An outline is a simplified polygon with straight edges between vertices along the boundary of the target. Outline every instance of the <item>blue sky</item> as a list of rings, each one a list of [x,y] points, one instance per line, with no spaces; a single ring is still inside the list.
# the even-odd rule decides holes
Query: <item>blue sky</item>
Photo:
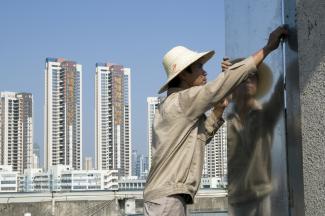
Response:
[[[220,70],[219,62],[224,54],[224,0],[206,0],[196,1],[192,0],[136,1],[132,0],[106,1],[93,0],[89,1],[71,0],[67,1],[59,0],[54,1],[34,0],[27,1],[5,0],[0,2],[0,91],[29,92],[33,94],[34,100],[34,141],[40,145],[42,162],[43,161],[44,91],[44,70],[46,57],[62,57],[66,59],[76,61],[83,66],[83,156],[94,156],[95,147],[94,140],[94,113],[95,63],[100,62],[108,62],[120,64],[131,68],[132,78],[132,130],[133,148],[144,154],[147,154],[147,110],[146,97],[151,96],[157,96],[157,91],[167,78],[162,66],[162,57],[168,50],[177,45],[183,45],[198,51],[203,51],[212,49],[216,51],[215,57],[206,64],[205,68],[209,74],[208,79],[216,77]]]

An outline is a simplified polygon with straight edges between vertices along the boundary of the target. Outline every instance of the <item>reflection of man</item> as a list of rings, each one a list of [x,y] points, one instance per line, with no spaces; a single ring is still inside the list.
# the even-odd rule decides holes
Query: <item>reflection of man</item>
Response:
[[[267,46],[260,50],[250,57],[231,67],[225,72],[221,74],[213,81],[207,83],[206,78],[207,74],[203,68],[203,64],[211,58],[214,52],[197,53],[186,48],[178,46],[169,51],[165,56],[163,62],[168,78],[166,83],[158,93],[161,93],[167,90],[167,98],[160,104],[155,116],[153,126],[153,153],[152,164],[144,192],[144,214],[152,216],[157,215],[161,216],[166,215],[178,216],[179,215],[186,215],[186,204],[192,204],[200,184],[201,177],[204,159],[204,150],[205,146],[211,139],[223,121],[221,117],[224,109],[227,103],[223,103],[225,97],[251,74],[256,73],[256,68],[270,52],[277,48],[281,37],[287,32],[282,28],[278,28],[271,34]],[[210,115],[206,117],[205,112],[212,108],[214,108]]]
[[[283,107],[283,86],[282,79],[278,80],[275,90],[269,101],[262,105],[257,99],[265,95],[272,85],[272,72],[266,64],[262,63],[258,68],[258,73],[250,75],[246,81],[239,85],[232,95],[234,104],[232,112],[228,117],[228,138],[227,142],[228,146],[228,163],[229,209],[229,214],[233,216],[267,216],[271,215],[270,202],[270,193],[272,189],[271,174],[271,149],[273,141],[273,133],[275,125]],[[222,65],[223,69],[227,69],[230,61],[224,61]],[[234,63],[240,60],[238,59],[231,62]]]

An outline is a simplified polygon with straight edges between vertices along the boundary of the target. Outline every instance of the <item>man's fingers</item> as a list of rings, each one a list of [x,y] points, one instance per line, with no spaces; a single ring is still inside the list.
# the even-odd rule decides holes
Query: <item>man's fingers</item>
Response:
[[[223,61],[222,60],[221,65],[230,66],[232,65],[230,61]]]
[[[223,61],[219,64],[221,64],[221,68],[223,72],[224,71],[228,69],[232,64],[230,63],[229,58],[225,56],[224,58],[223,56]]]

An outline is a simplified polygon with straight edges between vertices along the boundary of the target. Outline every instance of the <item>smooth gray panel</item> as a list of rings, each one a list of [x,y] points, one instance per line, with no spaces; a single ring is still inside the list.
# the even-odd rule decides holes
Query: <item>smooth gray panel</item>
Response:
[[[270,32],[283,23],[282,1],[278,0],[271,1],[267,0],[254,1],[250,0],[243,1],[239,0],[225,0],[226,28],[226,56],[231,58],[246,57],[252,54],[261,48],[266,44]],[[270,160],[272,183],[273,188],[270,195],[271,203],[271,215],[288,215],[289,211],[287,181],[286,144],[285,115],[284,103],[279,102],[270,106],[281,110],[278,114],[274,113],[269,116],[270,122],[266,118],[262,119],[263,123],[262,127],[269,128],[267,131],[272,136],[273,140],[270,150],[271,160]],[[273,82],[271,90],[259,101],[263,106],[262,113],[267,109],[265,104],[271,103],[274,96],[281,97],[284,102],[284,87],[283,82],[284,72],[284,58],[282,44],[278,49],[269,55],[264,62],[269,66],[272,71],[273,77]],[[269,126],[273,119],[277,119],[274,127]],[[248,128],[253,126],[245,125],[244,130]],[[261,138],[266,140],[269,138],[263,137]],[[277,81],[281,84],[276,85]]]

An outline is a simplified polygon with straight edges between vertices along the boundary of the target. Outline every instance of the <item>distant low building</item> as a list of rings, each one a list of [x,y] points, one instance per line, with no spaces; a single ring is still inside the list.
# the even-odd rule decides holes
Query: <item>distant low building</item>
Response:
[[[39,192],[62,191],[82,191],[105,190],[118,190],[117,174],[117,170],[74,170],[69,166],[61,165],[57,165],[49,168],[48,172],[43,172],[42,169],[31,169],[25,170],[25,173],[21,179],[20,184],[23,192]]]
[[[133,176],[129,177],[121,177],[118,181],[119,190],[122,191],[129,191],[144,190],[145,185],[146,181],[145,179],[141,179],[136,176]]]
[[[17,183],[18,177],[18,171],[13,171],[13,169],[11,165],[0,165],[0,192],[18,192],[18,181]]]
[[[201,181],[200,188],[203,189],[225,189],[227,186],[227,182],[225,178],[215,177],[204,177],[200,179],[202,180]]]
[[[35,169],[29,169],[25,170],[24,175],[22,175],[20,182],[20,191],[25,192],[49,192],[51,189],[51,178],[49,174],[42,171],[44,170],[37,168]]]

